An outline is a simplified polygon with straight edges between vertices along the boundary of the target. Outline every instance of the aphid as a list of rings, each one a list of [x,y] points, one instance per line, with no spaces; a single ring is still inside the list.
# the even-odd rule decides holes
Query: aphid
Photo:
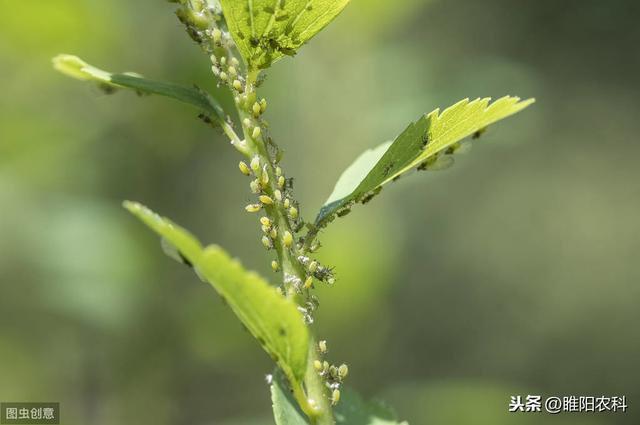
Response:
[[[271,220],[268,217],[264,216],[260,218],[260,221],[263,226],[270,228],[272,223],[271,224]]]
[[[283,203],[284,208],[287,209],[290,207],[290,202],[289,198],[286,198]]]
[[[286,229],[283,235],[283,242],[285,246],[285,247],[289,248],[292,246],[293,242],[293,237],[291,233],[287,230]]]
[[[220,61],[221,63],[221,65],[225,66],[227,62],[227,60],[226,56],[222,56]]]
[[[474,133],[473,132],[472,139],[477,139],[479,138],[487,131],[488,127],[485,127],[480,129]]]
[[[315,273],[314,274],[317,279],[325,281],[328,281],[328,279],[333,278],[331,271],[331,270],[325,267],[319,265]]]
[[[222,33],[220,29],[216,28],[212,30],[212,37],[214,41],[214,42],[218,43],[221,41]]]
[[[254,156],[250,164],[251,169],[255,172],[258,172],[260,169],[260,159],[258,156]]]
[[[339,403],[341,394],[339,389],[334,389],[332,393],[331,402],[333,406],[337,405]]]
[[[233,86],[237,91],[241,91],[242,89],[242,83],[238,80],[237,79],[233,81]]]
[[[336,214],[339,217],[343,217],[347,215],[351,212],[351,208],[347,206],[347,207],[342,208],[337,211]]]
[[[274,272],[278,272],[279,270],[279,263],[275,260],[274,259],[271,263],[271,266]]]
[[[331,365],[329,371],[330,376],[334,379],[334,380],[338,378],[338,369],[335,365]]]
[[[260,107],[261,113],[264,113],[266,111],[267,107],[267,103],[266,99],[263,98],[260,102]]]
[[[223,72],[220,72],[219,76],[220,80],[225,81],[229,80],[228,79],[228,74],[227,76],[226,72],[222,71]]]
[[[261,192],[261,188],[260,183],[257,179],[255,180],[253,180],[250,184],[250,188],[252,193],[257,194]]]
[[[379,194],[382,188],[382,186],[379,187],[366,193],[360,202],[363,204],[365,204],[371,201],[375,196]],[[395,179],[399,178],[400,176],[401,175],[397,175]]]
[[[289,190],[292,190],[294,185],[294,179],[292,178],[287,178],[289,179],[285,179],[285,182],[284,187]]]
[[[314,261],[311,262],[308,267],[308,271],[311,273],[313,273],[317,270],[318,266],[318,262],[314,260]]]
[[[282,171],[281,167],[277,166],[279,167],[276,167],[275,172],[276,176],[280,177],[282,175]]]
[[[327,284],[332,285],[335,283],[335,278],[331,277],[330,277],[326,280]]]
[[[237,67],[239,66],[239,62],[237,58],[233,57],[230,60],[231,65],[235,67]]]
[[[281,191],[276,189],[274,192],[274,196],[278,202],[281,202],[282,200],[282,193]]]
[[[295,220],[298,218],[298,211],[296,207],[293,206],[289,208],[289,214],[292,219]]]
[[[255,102],[252,107],[252,109],[253,113],[256,118],[259,117],[262,111],[261,107],[259,103]]]
[[[263,236],[261,240],[263,245],[266,247],[264,248],[270,249],[273,247],[272,242],[272,241],[269,237],[265,236]]]
[[[338,369],[338,375],[341,380],[344,380],[348,374],[349,370],[348,371],[348,367],[346,364],[342,364]]]
[[[252,136],[255,140],[256,139],[261,136],[261,128],[258,126],[257,126],[253,129]]]
[[[245,209],[247,212],[254,213],[260,211],[261,207],[261,205],[259,204],[250,204],[246,206]]]
[[[261,176],[261,182],[263,186],[267,186],[267,185],[269,182],[269,175],[267,171],[267,167],[266,164],[263,168],[263,170]]]
[[[267,226],[263,225],[261,227],[262,232],[266,234],[266,233],[270,232],[271,228]]]
[[[318,346],[320,353],[325,354],[328,352],[326,340],[322,340],[318,342]]]
[[[229,66],[227,70],[229,74],[230,75],[235,77],[237,75],[237,71],[235,67],[233,66]]]
[[[211,117],[205,114],[202,113],[198,115],[198,118],[202,120],[205,123],[211,125],[215,125],[212,120]]]
[[[319,360],[315,360],[314,363],[314,367],[317,372],[321,372],[323,369],[323,365],[321,361]]]
[[[192,39],[193,40],[198,43],[202,43],[203,41],[201,34],[201,32],[190,26],[187,26],[186,30],[188,34]]]
[[[285,176],[279,176],[278,179],[278,186],[280,189],[284,189],[284,188],[286,181],[284,177]]]
[[[273,200],[272,198],[266,195],[261,195],[259,198],[260,202],[266,205],[272,205],[274,201]]]
[[[251,126],[251,120],[249,118],[245,118],[243,121],[243,125],[248,128]]]
[[[304,287],[305,289],[309,289],[312,287],[313,283],[313,278],[312,276],[308,276],[305,281],[304,283]]]
[[[277,229],[275,227],[270,230],[269,234],[272,239],[276,239],[278,234],[277,231]]]
[[[248,176],[252,173],[251,172],[248,166],[245,162],[241,161],[240,163],[239,161],[239,168],[242,173],[243,174]]]

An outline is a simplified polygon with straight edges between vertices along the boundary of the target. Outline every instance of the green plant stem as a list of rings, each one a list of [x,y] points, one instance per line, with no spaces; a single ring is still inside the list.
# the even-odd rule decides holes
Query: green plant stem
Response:
[[[313,400],[318,414],[314,417],[310,417],[312,425],[335,425],[335,420],[333,415],[331,403],[328,396],[328,392],[323,380],[315,369],[314,364],[315,360],[320,360],[319,354],[316,348],[317,346],[314,338],[311,337],[308,364],[304,382],[307,392],[307,398]]]
[[[259,70],[248,66],[244,83],[236,77],[241,75],[240,62],[235,58],[234,51],[230,44],[221,43],[219,31],[217,37],[211,32],[200,31],[202,23],[193,19],[193,14],[179,12],[178,17],[186,25],[190,35],[196,40],[211,59],[213,72],[232,92],[244,136],[242,141],[227,120],[217,120],[233,146],[249,160],[252,166],[256,165],[254,159],[259,159],[259,169],[254,169],[254,176],[259,182],[260,195],[269,197],[271,202],[261,202],[261,208],[270,221],[268,243],[276,251],[278,267],[282,271],[284,295],[302,309],[307,301],[308,290],[303,287],[307,274],[304,264],[298,258],[303,252],[294,239],[295,234],[290,219],[290,209],[283,206],[287,191],[279,187],[276,172],[277,161],[270,153],[265,143],[266,124],[260,117],[263,112],[263,106],[257,102],[256,84],[259,76]],[[319,359],[315,343],[312,337],[309,347],[309,364],[302,384],[292,376],[287,376],[298,404],[314,425],[335,425],[327,389],[314,368],[314,361]],[[204,10],[209,22],[209,29],[219,30],[216,19],[200,1],[179,2],[197,15]],[[283,202],[278,201],[276,190],[281,192]],[[272,26],[276,15],[271,17],[268,29]],[[235,68],[230,72],[230,64]],[[277,234],[270,234],[273,229]],[[250,9],[253,3],[249,2]]]
[[[263,125],[252,113],[252,106],[256,99],[255,85],[258,75],[258,71],[248,71],[244,94],[246,101],[236,106],[242,125],[247,150],[245,154],[249,158],[258,157],[262,166],[269,176],[268,183],[263,189],[264,193],[274,199],[274,193],[278,189],[276,173],[274,167],[274,160],[267,150],[262,137],[253,137],[253,128]],[[304,388],[293,388],[295,398],[302,409],[314,425],[334,425],[335,423],[326,387],[314,367],[314,361],[319,359],[314,338],[310,341],[308,365],[304,380]],[[304,281],[306,274],[303,264],[297,259],[298,249],[295,243],[289,247],[284,244],[283,235],[285,231],[295,235],[288,218],[288,213],[279,201],[271,205],[265,205],[264,209],[267,215],[278,228],[278,236],[275,241],[274,246],[282,272],[286,296],[302,306],[303,298],[292,284],[286,280],[288,275]],[[250,127],[244,124],[246,118],[250,121]]]

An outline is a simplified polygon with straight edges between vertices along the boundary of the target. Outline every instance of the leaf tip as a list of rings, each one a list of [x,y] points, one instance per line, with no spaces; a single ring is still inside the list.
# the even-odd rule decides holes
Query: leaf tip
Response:
[[[81,80],[90,80],[91,76],[87,74],[84,70],[89,65],[77,56],[68,54],[60,54],[52,58],[52,64],[54,69],[63,74],[70,77]]]
[[[122,206],[129,211],[129,212],[134,213],[141,210],[142,209],[142,205],[140,203],[132,201],[126,200],[122,202]]]

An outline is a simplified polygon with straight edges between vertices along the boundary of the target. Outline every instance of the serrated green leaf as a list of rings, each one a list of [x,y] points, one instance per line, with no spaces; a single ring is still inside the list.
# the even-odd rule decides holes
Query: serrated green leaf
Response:
[[[150,80],[133,73],[111,73],[92,66],[76,56],[63,54],[53,57],[53,65],[56,70],[70,77],[85,81],[92,81],[110,89],[127,88],[132,89],[141,94],[155,94],[171,98],[194,106],[206,113],[211,115],[219,121],[225,121],[225,114],[219,103],[205,91],[198,88],[191,88],[171,83]]]
[[[342,390],[341,400],[334,409],[335,420],[337,425],[408,425],[408,423],[397,421],[395,413],[387,406],[382,403],[374,401],[365,402],[356,392],[347,388]],[[309,420],[300,410],[290,392],[286,383],[281,374],[275,373],[271,388],[273,409],[276,425],[310,425]]]
[[[201,244],[189,233],[166,218],[161,217],[142,205],[134,202],[125,202],[124,206],[132,213],[177,249],[182,256],[192,265],[200,276],[212,285],[233,311],[248,330],[260,343],[265,350],[276,362],[291,382],[298,383],[302,382],[307,366],[309,333],[301,314],[294,303],[286,299],[256,273],[245,270],[239,262],[233,259],[221,248],[213,245],[203,249]]]
[[[314,36],[333,20],[344,8],[350,0],[220,0],[227,25],[239,50],[249,67],[253,69],[263,69],[268,67],[274,62],[286,55],[293,55],[300,47]]]
[[[450,153],[446,151],[465,138],[481,131],[489,125],[516,113],[533,103],[534,99],[522,101],[517,97],[505,96],[490,104],[490,98],[478,99],[470,102],[467,98],[448,108],[442,113],[437,109],[411,124],[390,144],[384,144],[374,150],[365,152],[341,176],[334,190],[316,218],[316,226],[322,227],[343,211],[347,212],[354,203],[367,201],[381,189],[383,185],[399,177],[408,171],[418,167],[427,169],[445,167],[451,164],[451,158],[445,159],[441,156]],[[361,175],[361,180],[356,182]]]

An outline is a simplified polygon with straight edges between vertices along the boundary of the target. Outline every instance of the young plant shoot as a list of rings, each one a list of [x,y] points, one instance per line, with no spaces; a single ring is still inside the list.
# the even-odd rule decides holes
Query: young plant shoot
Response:
[[[135,73],[111,73],[92,66],[75,56],[63,54],[53,58],[54,68],[70,77],[94,83],[110,92],[128,88],[138,93],[162,95],[195,106],[204,122],[222,131],[238,154],[238,178],[245,178],[252,199],[247,206],[238,205],[239,214],[246,212],[254,215],[259,239],[266,250],[268,261],[277,276],[275,285],[253,272],[247,270],[218,245],[204,246],[186,230],[138,203],[126,201],[123,206],[160,236],[165,250],[193,268],[199,277],[211,284],[275,363],[276,372],[269,379],[276,425],[401,424],[383,406],[364,401],[344,384],[350,372],[347,364],[330,358],[328,342],[315,334],[313,324],[319,301],[314,291],[317,286],[337,283],[331,266],[320,262],[314,255],[320,246],[318,233],[335,219],[347,215],[357,204],[367,204],[386,185],[413,170],[437,170],[451,165],[454,155],[468,148],[466,138],[476,138],[490,125],[524,109],[534,101],[505,96],[492,102],[489,98],[461,101],[441,111],[437,109],[416,119],[394,140],[367,150],[343,173],[324,205],[312,220],[305,220],[292,188],[292,179],[286,175],[282,151],[272,138],[265,116],[269,106],[258,90],[266,71],[281,58],[294,56],[299,49],[340,14],[350,0],[173,0],[178,18],[191,38],[209,59],[212,73],[218,85],[227,88],[237,111],[224,110],[216,98],[203,89],[150,80]]]

